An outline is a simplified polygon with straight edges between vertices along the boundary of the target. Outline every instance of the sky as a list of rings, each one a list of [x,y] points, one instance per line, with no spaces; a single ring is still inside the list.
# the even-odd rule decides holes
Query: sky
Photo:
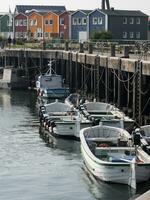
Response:
[[[4,0],[4,1],[0,6],[0,12],[9,12],[9,6],[13,13],[15,6],[16,5],[61,5],[66,6],[66,9],[69,10],[86,9],[93,10],[97,8],[101,8],[101,0]],[[140,10],[146,14],[150,16],[150,0],[110,0],[110,6],[115,8],[115,9],[134,10]]]

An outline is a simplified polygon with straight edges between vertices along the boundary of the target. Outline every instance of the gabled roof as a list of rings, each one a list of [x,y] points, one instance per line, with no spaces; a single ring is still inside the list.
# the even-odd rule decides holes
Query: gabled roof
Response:
[[[38,12],[42,12],[55,11],[64,11],[66,10],[65,6],[54,6],[40,5],[16,5],[15,10],[15,12],[21,13],[19,12],[26,13],[24,12],[29,11],[34,9],[38,11]]]
[[[140,17],[144,17],[148,16],[139,10],[121,10],[109,9],[111,10],[106,9],[104,10],[101,9],[99,10],[106,14],[110,16],[130,16],[128,17],[133,16],[134,16],[137,17],[135,16]]]
[[[93,10],[81,10],[79,9],[75,11],[70,14],[73,15],[78,12],[80,12],[86,15],[87,15]]]

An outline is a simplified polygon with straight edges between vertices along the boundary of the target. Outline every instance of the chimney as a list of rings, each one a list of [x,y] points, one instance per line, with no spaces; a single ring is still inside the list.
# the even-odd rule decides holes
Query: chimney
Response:
[[[110,5],[109,0],[102,0],[101,7],[102,10],[105,10],[107,7],[107,10],[110,10]],[[106,8],[105,6],[106,4]]]
[[[106,6],[109,11],[110,9],[110,5],[109,0],[106,0]]]
[[[102,10],[105,10],[105,0],[102,0],[101,7]]]

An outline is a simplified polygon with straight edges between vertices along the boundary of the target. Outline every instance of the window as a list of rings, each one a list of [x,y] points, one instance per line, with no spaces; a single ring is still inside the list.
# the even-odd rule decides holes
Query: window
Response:
[[[60,38],[63,39],[64,39],[64,32],[60,32]]]
[[[131,17],[129,20],[130,25],[131,24],[134,24],[134,18]]]
[[[49,24],[49,20],[45,19],[45,25],[48,25]]]
[[[23,20],[21,19],[19,19],[19,26],[23,26]]]
[[[136,24],[140,24],[140,18],[138,18],[140,17],[136,18]]]
[[[33,19],[35,20],[30,20],[30,26],[36,26],[37,24],[37,20]]]
[[[123,24],[127,24],[127,17],[126,17],[124,18],[123,19]]]
[[[102,24],[102,17],[99,17],[98,20],[98,24]]]
[[[136,38],[139,39],[140,39],[140,32],[136,32]]]
[[[73,18],[73,25],[77,25],[77,18]]]
[[[131,39],[134,38],[134,33],[132,32],[129,33]]]
[[[82,18],[82,24],[85,25],[87,24],[87,19],[86,18]]]
[[[60,18],[60,25],[64,25],[64,19],[62,18]]]
[[[42,33],[39,33],[38,31],[37,36],[38,37],[42,37]]]
[[[93,24],[96,25],[98,21],[96,17],[94,17],[93,20]]]
[[[18,26],[19,24],[18,20],[15,20],[15,26]]]
[[[127,38],[127,32],[123,32],[123,37],[124,39]]]
[[[50,26],[51,25],[53,25],[53,20],[51,18],[49,21]]]
[[[27,26],[27,20],[25,18],[23,21],[23,26]]]
[[[80,18],[78,18],[77,23],[79,25],[81,25],[82,19]]]

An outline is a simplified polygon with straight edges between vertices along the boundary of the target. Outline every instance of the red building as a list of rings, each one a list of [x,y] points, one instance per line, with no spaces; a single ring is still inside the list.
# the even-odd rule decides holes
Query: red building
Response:
[[[27,39],[28,35],[28,30],[27,26],[28,28],[27,21],[27,16],[25,14],[21,13],[17,14],[14,18],[14,37],[16,38],[20,38],[24,39],[23,38]]]
[[[66,11],[62,13],[59,15],[59,37],[62,39],[69,39],[69,20],[70,12]]]

